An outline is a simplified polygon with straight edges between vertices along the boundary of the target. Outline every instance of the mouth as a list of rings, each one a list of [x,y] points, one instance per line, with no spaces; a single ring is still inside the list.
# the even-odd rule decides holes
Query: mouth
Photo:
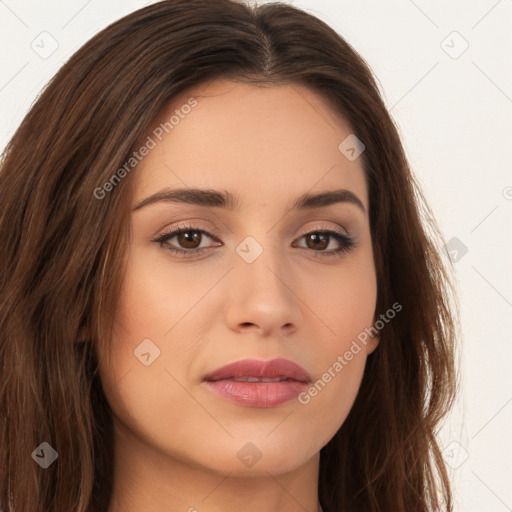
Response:
[[[223,366],[204,376],[204,380],[208,381],[231,380],[246,382],[271,382],[283,380],[292,380],[300,382],[310,382],[311,379],[306,370],[296,363],[287,359],[281,358],[276,358],[271,360],[265,361],[254,359],[248,359],[242,360]]]
[[[248,376],[246,377],[235,377],[227,379],[218,379],[221,380],[230,380],[236,382],[278,382],[294,380],[295,379],[290,379],[283,377],[268,378],[262,377],[263,378],[253,377]],[[213,380],[211,381],[215,381],[217,380]]]
[[[267,361],[249,359],[236,362],[217,369],[204,377],[203,381],[208,388],[223,399],[245,406],[259,408],[268,408],[275,407],[295,399],[300,392],[304,390],[311,381],[309,374],[301,367],[295,363],[286,359],[280,358]]]

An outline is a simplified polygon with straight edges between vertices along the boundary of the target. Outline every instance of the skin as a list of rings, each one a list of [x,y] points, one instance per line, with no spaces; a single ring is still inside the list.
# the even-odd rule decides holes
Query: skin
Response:
[[[207,389],[202,376],[221,366],[244,358],[269,359],[282,356],[303,366],[316,382],[361,333],[373,324],[377,289],[368,213],[368,193],[360,157],[350,162],[337,147],[353,131],[329,109],[320,97],[302,85],[253,86],[218,79],[177,96],[156,121],[155,127],[193,96],[198,102],[137,166],[133,173],[133,206],[164,188],[192,187],[231,191],[241,203],[238,211],[165,201],[147,205],[132,212],[126,275],[115,314],[116,326],[112,344],[112,367],[106,362],[106,346],[98,347],[102,383],[114,414],[115,448],[115,477],[113,499],[108,512],[171,511],[219,512],[229,510],[288,512],[318,511],[319,450],[333,437],[348,415],[359,388],[367,356],[378,346],[376,336],[307,404],[292,401],[273,408],[252,408],[228,402]],[[211,248],[187,258],[171,254],[164,245],[187,249],[177,236],[163,244],[152,241],[164,232],[188,222],[215,235],[219,240],[204,235],[194,247]],[[349,202],[303,211],[289,209],[300,194],[341,189],[351,190],[363,203],[365,212]],[[318,228],[339,229],[355,238],[358,245],[340,257],[322,255],[307,235]],[[235,250],[248,235],[261,245],[263,253],[249,265]],[[147,367],[133,353],[143,339],[151,339],[161,354]],[[236,454],[249,441],[262,456],[252,467],[247,467]],[[342,243],[330,236],[325,252],[339,248]]]

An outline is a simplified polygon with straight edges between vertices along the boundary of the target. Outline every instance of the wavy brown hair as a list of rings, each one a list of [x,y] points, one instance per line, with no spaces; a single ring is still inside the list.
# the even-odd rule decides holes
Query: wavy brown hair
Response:
[[[99,381],[95,345],[109,342],[129,237],[128,220],[132,181],[129,175],[101,200],[94,198],[94,190],[109,180],[127,160],[162,108],[180,92],[216,77],[254,84],[302,84],[319,94],[367,146],[361,157],[369,192],[370,224],[378,283],[376,319],[396,301],[404,308],[380,334],[380,347],[369,356],[359,394],[347,419],[320,453],[319,497],[326,511],[407,512],[452,511],[450,483],[436,437],[438,426],[452,404],[456,388],[454,346],[457,330],[453,314],[457,301],[452,278],[441,250],[443,239],[410,168],[396,128],[382,100],[369,66],[340,35],[316,17],[286,4],[268,4],[256,7],[229,0],[165,0],[130,14],[101,31],[72,56],[41,93],[3,153],[0,171],[0,360],[0,509],[11,512],[106,512],[112,485],[112,414]],[[45,470],[35,463],[30,454],[45,440],[58,452],[58,460]]]

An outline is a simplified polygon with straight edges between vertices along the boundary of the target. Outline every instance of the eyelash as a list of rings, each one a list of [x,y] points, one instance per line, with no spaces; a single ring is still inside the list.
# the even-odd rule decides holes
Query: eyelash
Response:
[[[299,239],[312,234],[328,234],[341,244],[341,248],[327,252],[312,250],[316,255],[330,257],[336,256],[340,257],[352,250],[357,245],[354,238],[333,228],[317,228],[304,234]],[[207,231],[196,226],[188,225],[184,225],[170,231],[162,234],[152,241],[162,245],[169,240],[183,233],[190,232],[195,232],[204,234],[213,239],[217,239],[217,237]],[[202,251],[210,249],[211,248],[181,249],[177,249],[173,247],[164,247],[164,249],[181,257],[189,257]],[[300,247],[304,249],[308,248]]]

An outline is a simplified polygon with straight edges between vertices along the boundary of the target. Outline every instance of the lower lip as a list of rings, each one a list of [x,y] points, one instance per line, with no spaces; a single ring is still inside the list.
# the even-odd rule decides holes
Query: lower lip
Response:
[[[221,380],[217,381],[205,381],[208,387],[215,393],[228,400],[244,406],[259,408],[269,408],[278,406],[291,400],[297,397],[298,394],[306,389],[307,385],[306,383],[293,380],[286,381],[266,382],[244,382],[229,380]]]

